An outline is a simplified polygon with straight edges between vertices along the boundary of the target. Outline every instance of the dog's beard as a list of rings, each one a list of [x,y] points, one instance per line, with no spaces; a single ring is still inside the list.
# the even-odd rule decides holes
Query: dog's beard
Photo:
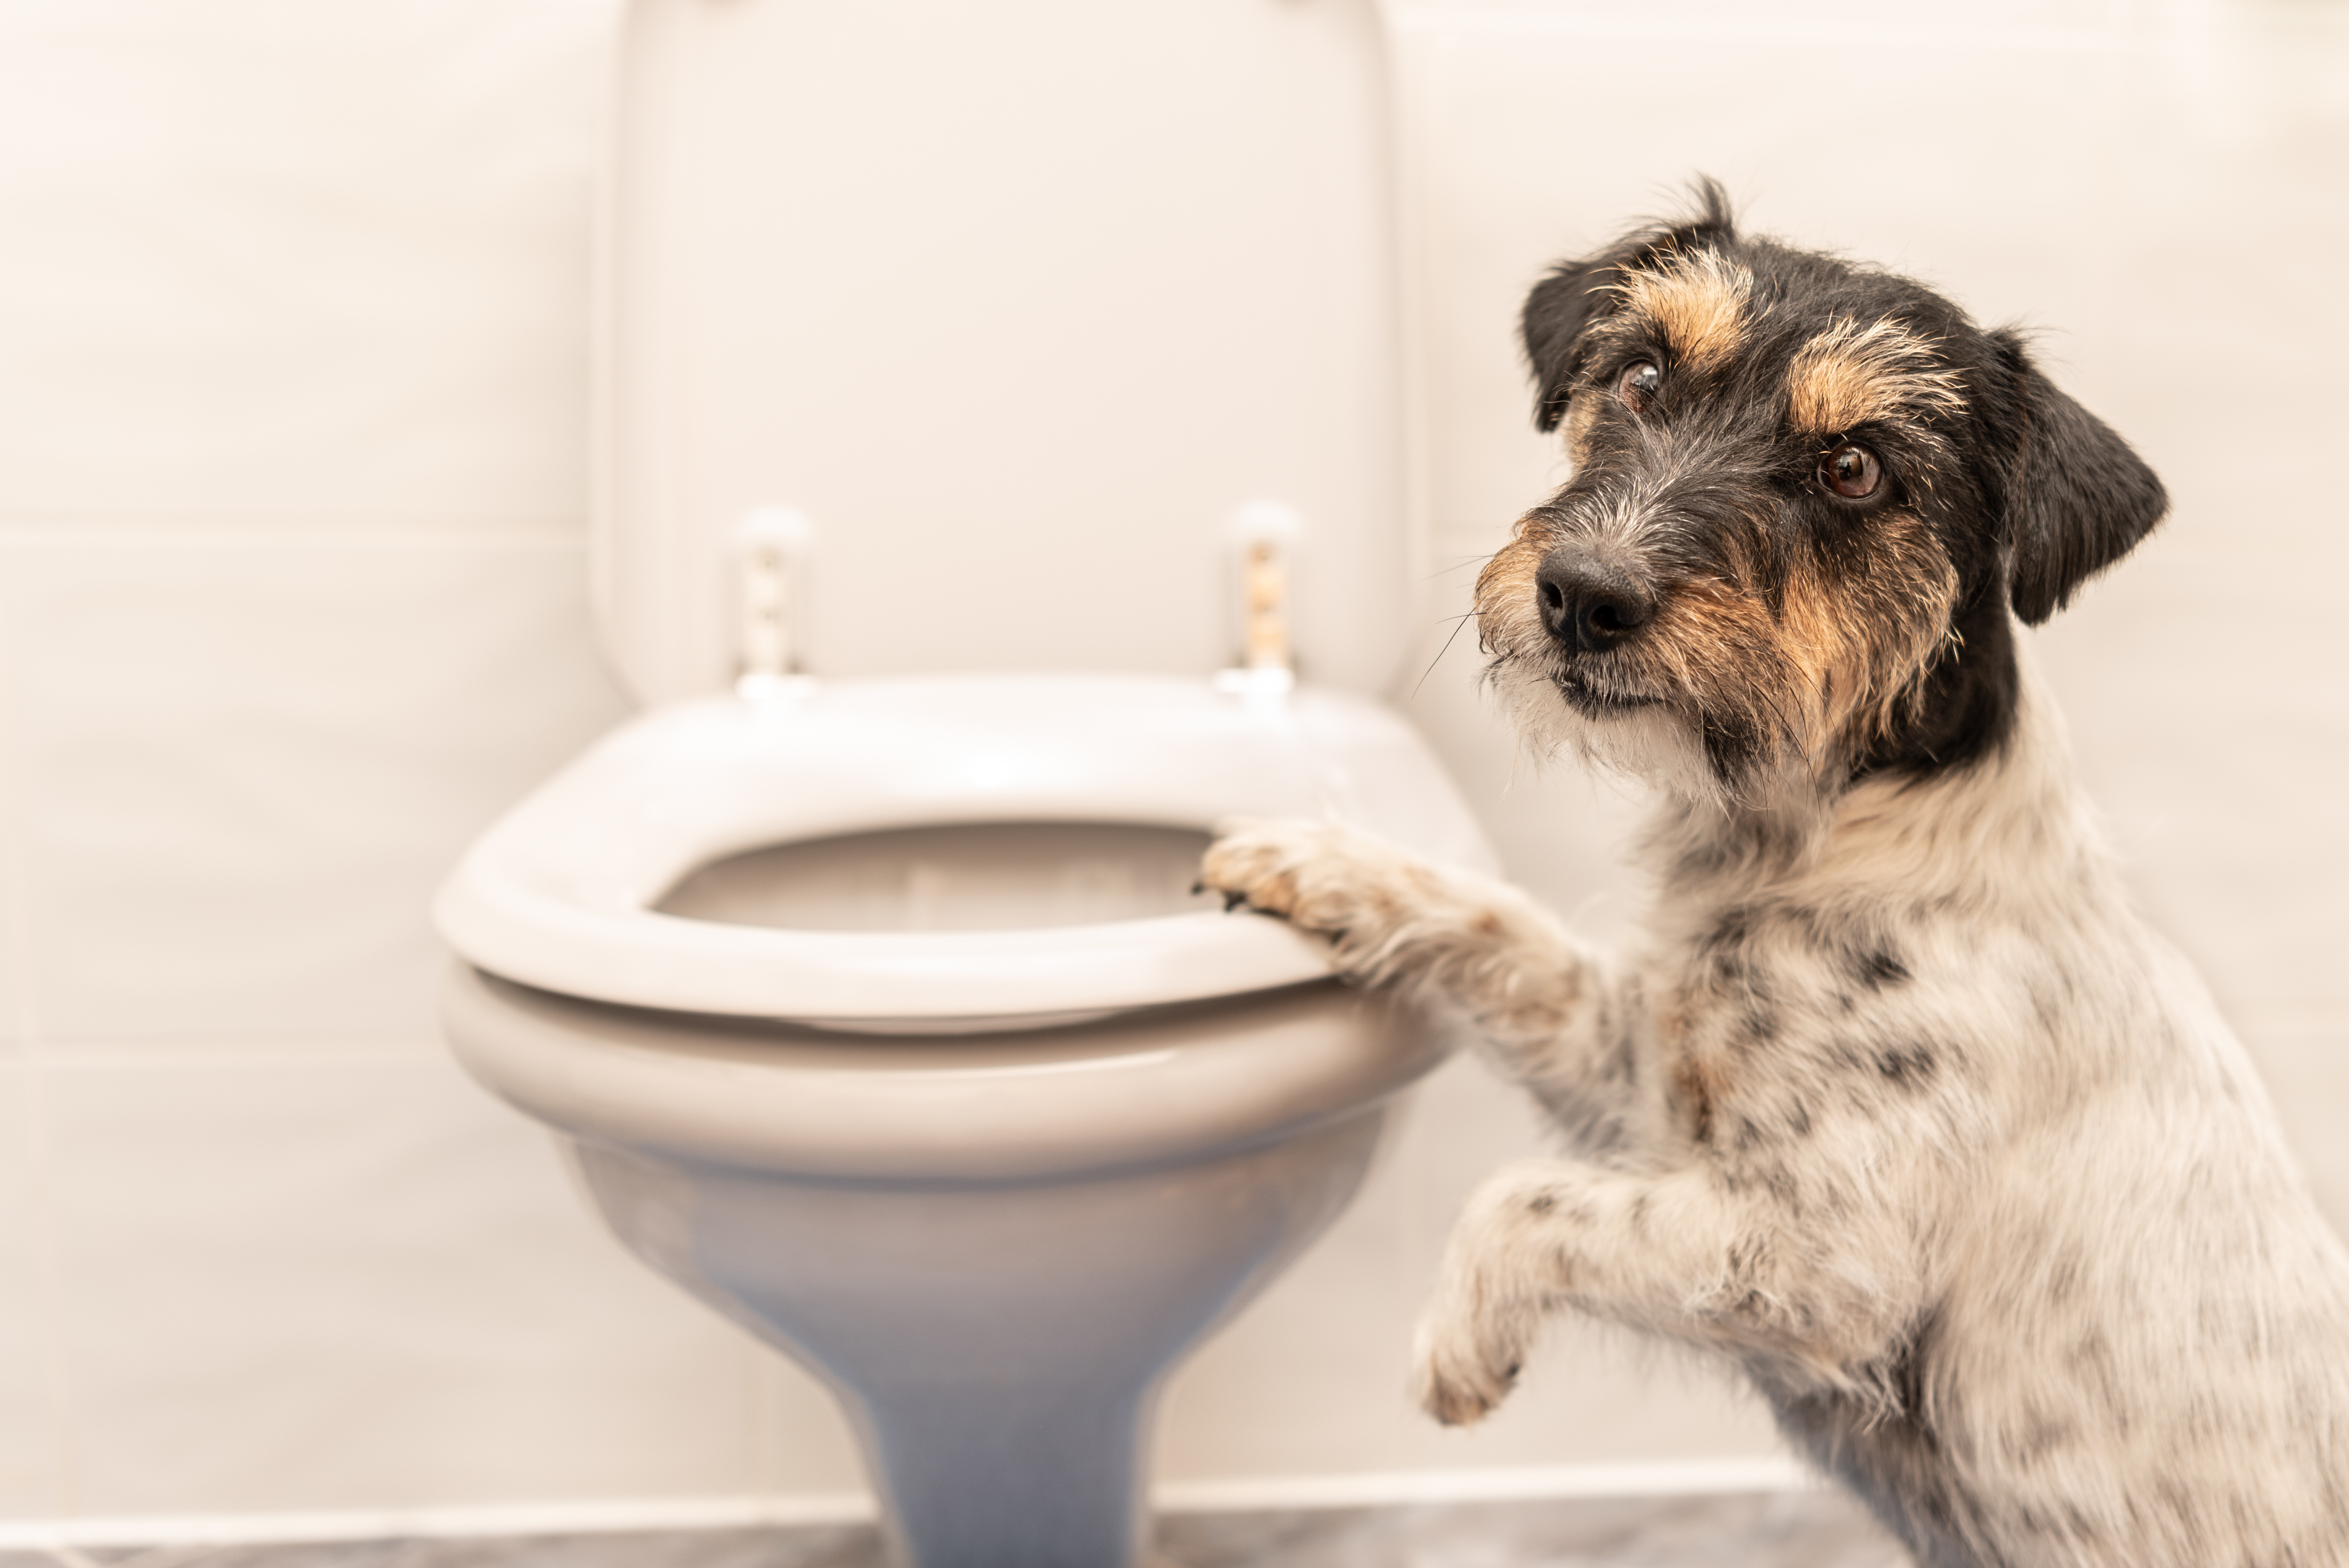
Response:
[[[1569,703],[1550,672],[1533,660],[1503,656],[1487,667],[1485,685],[1508,715],[1525,749],[1539,763],[1570,754],[1593,769],[1633,779],[1692,800],[1727,807],[1731,795],[1708,762],[1696,719],[1675,704],[1660,702],[1585,715]]]

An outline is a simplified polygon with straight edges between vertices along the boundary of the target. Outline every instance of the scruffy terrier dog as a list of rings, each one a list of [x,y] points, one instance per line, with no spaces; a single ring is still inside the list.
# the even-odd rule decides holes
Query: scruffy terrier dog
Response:
[[[2156,524],[2165,492],[2124,441],[2046,380],[2013,331],[1987,331],[1914,282],[1737,232],[1718,187],[1705,183],[1695,213],[1555,269],[1522,315],[1544,431],[1563,426],[1572,479],[1524,519],[1479,578],[1475,609],[1495,688],[1538,753],[1570,749],[1659,786],[1645,849],[1657,895],[1637,951],[1603,956],[1511,889],[1415,861],[1341,825],[1296,820],[1241,825],[1211,850],[1208,884],[1330,938],[1346,976],[1412,994],[1461,1018],[1564,1130],[1570,1156],[1511,1165],[1483,1185],[1460,1222],[1417,1345],[1419,1395],[1441,1421],[1475,1422],[1506,1395],[1544,1315],[1568,1308],[1725,1357],[1750,1376],[1795,1446],[1847,1483],[1931,1567],[2302,1568],[2349,1563],[2349,1257],[2321,1220],[2245,1057],[2186,965],[2138,922],[2069,768],[2060,721],[2019,650],[2012,616],[2040,624]]]

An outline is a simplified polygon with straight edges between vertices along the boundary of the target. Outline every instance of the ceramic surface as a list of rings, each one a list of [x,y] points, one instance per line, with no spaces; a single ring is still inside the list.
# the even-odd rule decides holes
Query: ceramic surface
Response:
[[[1168,1369],[1217,1324],[1237,1311],[1327,1228],[1357,1190],[1388,1118],[1386,1105],[1351,1106],[1297,1136],[1080,1180],[849,1181],[735,1170],[581,1141],[570,1147],[586,1186],[616,1234],[655,1268],[816,1373],[834,1390],[865,1454],[886,1530],[916,1568],[1125,1568],[1140,1551],[1157,1394]]]
[[[1132,1012],[1090,1024],[970,1036],[849,1036],[776,1024],[610,1007],[516,986],[459,965],[449,975],[442,1017],[459,1057],[481,1082],[534,1118],[577,1137],[748,1170],[815,1177],[980,1181],[1100,1173],[1280,1139],[1389,1098],[1433,1069],[1447,1048],[1439,1037],[1409,1013],[1329,981],[1223,1001]]]
[[[705,861],[761,846],[886,828],[993,822],[1124,823],[1205,830],[1236,815],[1321,814],[1351,820],[1429,856],[1484,869],[1492,863],[1473,817],[1420,738],[1388,708],[1336,692],[1230,695],[1200,679],[1064,676],[935,677],[821,684],[773,702],[723,696],[667,705],[619,729],[513,810],[469,851],[436,906],[440,929],[459,954],[492,973],[564,995],[696,1012],[788,1017],[837,1026],[970,1028],[1237,994],[1326,975],[1325,947],[1276,920],[1217,910],[1012,930],[898,931],[781,929],[678,918],[654,906]]]
[[[1302,519],[1291,583],[1297,642],[1309,678],[1356,692],[1383,690],[1409,655],[1394,633],[1423,590],[1410,512],[1383,32],[1375,5],[1199,0],[1102,8],[1085,0],[908,0],[884,9],[635,0],[619,36],[598,317],[595,541],[599,626],[616,668],[647,702],[722,689],[735,672],[729,530],[753,508],[794,508],[817,531],[792,606],[806,667],[825,677],[952,668],[1210,670],[1237,661],[1232,521],[1251,502],[1280,502]]]

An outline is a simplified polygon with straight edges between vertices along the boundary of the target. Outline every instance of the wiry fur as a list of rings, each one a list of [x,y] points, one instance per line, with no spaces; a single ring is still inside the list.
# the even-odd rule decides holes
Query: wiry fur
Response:
[[[1568,1308],[1726,1357],[1744,1369],[1796,1446],[1855,1488],[1930,1568],[2307,1568],[2349,1562],[2349,1258],[2319,1217],[2249,1064],[2189,970],[2137,921],[2072,774],[2057,716],[2017,655],[2009,613],[2041,620],[2157,521],[2162,491],[2118,438],[2043,381],[2012,334],[1984,333],[1917,285],[1737,234],[1710,186],[1699,215],[1558,269],[1528,303],[1526,328],[1546,428],[1566,424],[1577,474],[1487,566],[1477,602],[1495,686],[1539,749],[1576,748],[1653,779],[1660,803],[1644,848],[1659,890],[1642,943],[1618,956],[1594,952],[1515,890],[1423,864],[1333,823],[1244,825],[1210,851],[1208,882],[1331,938],[1340,971],[1454,1012],[1555,1119],[1572,1153],[1507,1167],[1481,1188],[1461,1221],[1418,1344],[1420,1397],[1440,1420],[1475,1421],[1506,1396],[1542,1317]],[[1538,593],[1558,562],[1626,596],[1605,636],[1545,621]],[[1821,504],[1821,439],[1867,441],[1895,482],[1870,505]],[[1626,352],[1662,361],[1659,395],[1635,410],[1615,390]]]

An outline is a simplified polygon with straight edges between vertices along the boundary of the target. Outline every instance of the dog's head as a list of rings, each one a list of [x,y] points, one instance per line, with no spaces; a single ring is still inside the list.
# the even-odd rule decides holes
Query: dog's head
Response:
[[[1868,772],[1963,766],[2000,746],[2012,724],[2016,677],[2008,611],[2035,624],[2146,534],[2166,509],[2163,487],[2121,438],[2044,377],[2013,331],[1981,331],[1952,304],[1909,280],[1736,233],[1721,189],[1706,181],[1693,217],[1631,233],[1599,255],[1559,265],[1531,292],[1522,316],[1543,431],[1563,428],[1573,478],[1525,519],[1479,577],[1475,609],[1493,677],[1533,734],[1726,802],[1761,804],[1831,793]]]

